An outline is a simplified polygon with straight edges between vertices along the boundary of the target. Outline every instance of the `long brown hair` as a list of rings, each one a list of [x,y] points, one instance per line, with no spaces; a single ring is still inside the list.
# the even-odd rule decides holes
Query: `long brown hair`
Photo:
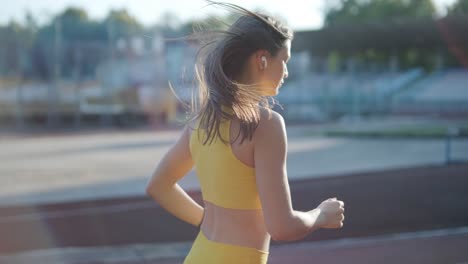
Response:
[[[244,69],[249,56],[261,49],[269,51],[272,56],[276,56],[280,49],[285,46],[286,40],[293,40],[293,31],[271,16],[257,12],[253,12],[234,4],[209,1],[209,5],[217,5],[231,10],[241,16],[226,30],[204,30],[196,32],[194,27],[194,33],[187,38],[201,44],[196,57],[195,72],[198,89],[198,96],[192,96],[190,107],[191,116],[188,121],[199,120],[199,126],[207,132],[202,144],[211,143],[217,135],[226,144],[230,139],[224,140],[220,133],[220,125],[223,120],[237,117],[240,121],[240,129],[241,143],[247,138],[251,140],[260,118],[260,107],[271,109],[276,101],[271,97],[261,96],[256,84],[243,84],[238,81]],[[270,98],[273,104],[269,104]]]

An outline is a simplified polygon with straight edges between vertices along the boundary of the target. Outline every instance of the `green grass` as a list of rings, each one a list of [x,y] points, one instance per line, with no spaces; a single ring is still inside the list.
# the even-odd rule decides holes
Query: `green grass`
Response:
[[[413,127],[404,127],[385,130],[352,131],[340,130],[329,130],[322,133],[327,136],[336,137],[361,137],[384,138],[445,138],[447,135],[447,127],[441,126],[417,126]],[[459,127],[458,133],[455,137],[468,137],[468,124],[463,126]]]

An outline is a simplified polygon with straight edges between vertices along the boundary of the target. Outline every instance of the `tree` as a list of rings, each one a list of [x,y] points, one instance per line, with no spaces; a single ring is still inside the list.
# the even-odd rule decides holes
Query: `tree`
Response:
[[[463,14],[468,15],[468,1],[466,0],[459,0],[453,4],[449,9],[449,14]]]
[[[139,22],[124,9],[120,10],[111,10],[106,18],[101,21],[90,20],[85,9],[74,7],[69,7],[53,18],[50,24],[41,27],[38,33],[38,37],[33,50],[33,56],[35,67],[39,70],[40,76],[45,79],[51,78],[53,59],[55,55],[59,56],[59,63],[62,70],[61,74],[65,77],[70,77],[76,66],[77,54],[80,54],[80,66],[84,75],[93,75],[98,62],[105,57],[110,36],[109,31],[112,30],[112,42],[121,37],[127,38],[139,34],[143,32],[143,28]],[[60,51],[56,53],[54,51],[58,38],[60,45]]]
[[[114,32],[116,38],[127,38],[139,34],[143,33],[144,29],[142,25],[136,20],[136,18],[130,15],[127,10],[123,9],[119,10],[111,10],[108,15],[103,22],[103,26],[107,27],[111,27]]]
[[[403,18],[418,17],[432,17],[435,13],[435,8],[431,0],[349,0],[340,0],[337,5],[327,8],[325,16],[325,25],[331,25],[349,23],[359,23]]]
[[[415,18],[430,18],[435,16],[435,8],[431,0],[340,0],[333,5],[327,8],[325,16],[325,26],[334,26],[350,24],[373,23],[385,24],[385,22],[404,20]],[[411,50],[367,50],[354,54],[360,60],[373,63],[382,64],[386,65],[392,56],[396,56],[399,60],[399,64],[400,68],[408,68],[422,65],[427,69],[433,68],[432,55],[423,54],[420,50],[409,49]]]
[[[26,26],[20,24],[12,20],[7,26],[0,26],[0,43],[0,74],[11,74],[15,75],[19,72],[25,73],[25,71],[29,71],[29,62],[26,60],[34,42],[35,36],[35,30],[26,25]]]

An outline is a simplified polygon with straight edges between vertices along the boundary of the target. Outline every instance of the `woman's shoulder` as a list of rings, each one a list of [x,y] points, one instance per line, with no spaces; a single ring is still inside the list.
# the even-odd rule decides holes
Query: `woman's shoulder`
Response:
[[[190,138],[194,131],[198,129],[199,124],[199,120],[198,119],[190,118],[192,119],[187,119],[184,123],[182,130],[182,133],[186,135],[186,136]]]
[[[260,108],[260,123],[269,124],[284,124],[284,120],[283,116],[279,113],[272,109],[266,108]]]
[[[273,132],[278,132],[282,134],[286,134],[285,123],[283,116],[279,113],[275,111],[272,109],[264,108],[260,108],[260,118],[258,126],[256,130],[255,134],[259,134],[256,136],[264,136],[265,134],[269,134]]]
[[[189,117],[184,121],[184,127],[189,130],[196,130],[200,124],[200,116],[196,115],[193,115]]]

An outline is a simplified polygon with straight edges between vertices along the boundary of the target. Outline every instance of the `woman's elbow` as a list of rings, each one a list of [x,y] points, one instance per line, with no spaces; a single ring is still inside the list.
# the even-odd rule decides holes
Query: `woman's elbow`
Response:
[[[274,241],[281,242],[291,242],[296,241],[301,239],[308,234],[298,226],[293,223],[289,222],[290,223],[277,225],[274,228],[270,226],[268,229],[268,231],[271,237]]]
[[[270,235],[272,240],[279,242],[285,242],[294,241],[293,237],[292,237],[290,232],[283,226],[282,227],[274,228],[270,228],[268,232],[269,232]]]
[[[160,192],[159,189],[156,184],[152,183],[154,184],[148,184],[146,187],[145,192],[147,196],[153,197],[158,193]]]
[[[170,185],[166,184],[162,182],[155,182],[153,181],[147,185],[145,191],[146,195],[151,197],[155,199],[159,196],[163,195],[166,191],[170,189]]]
[[[287,232],[275,231],[277,232],[269,232],[272,239],[273,240],[277,242],[287,242],[292,241],[292,240],[289,234],[285,233]]]
[[[148,185],[145,190],[146,197],[147,196],[151,196],[152,194],[152,190]]]

